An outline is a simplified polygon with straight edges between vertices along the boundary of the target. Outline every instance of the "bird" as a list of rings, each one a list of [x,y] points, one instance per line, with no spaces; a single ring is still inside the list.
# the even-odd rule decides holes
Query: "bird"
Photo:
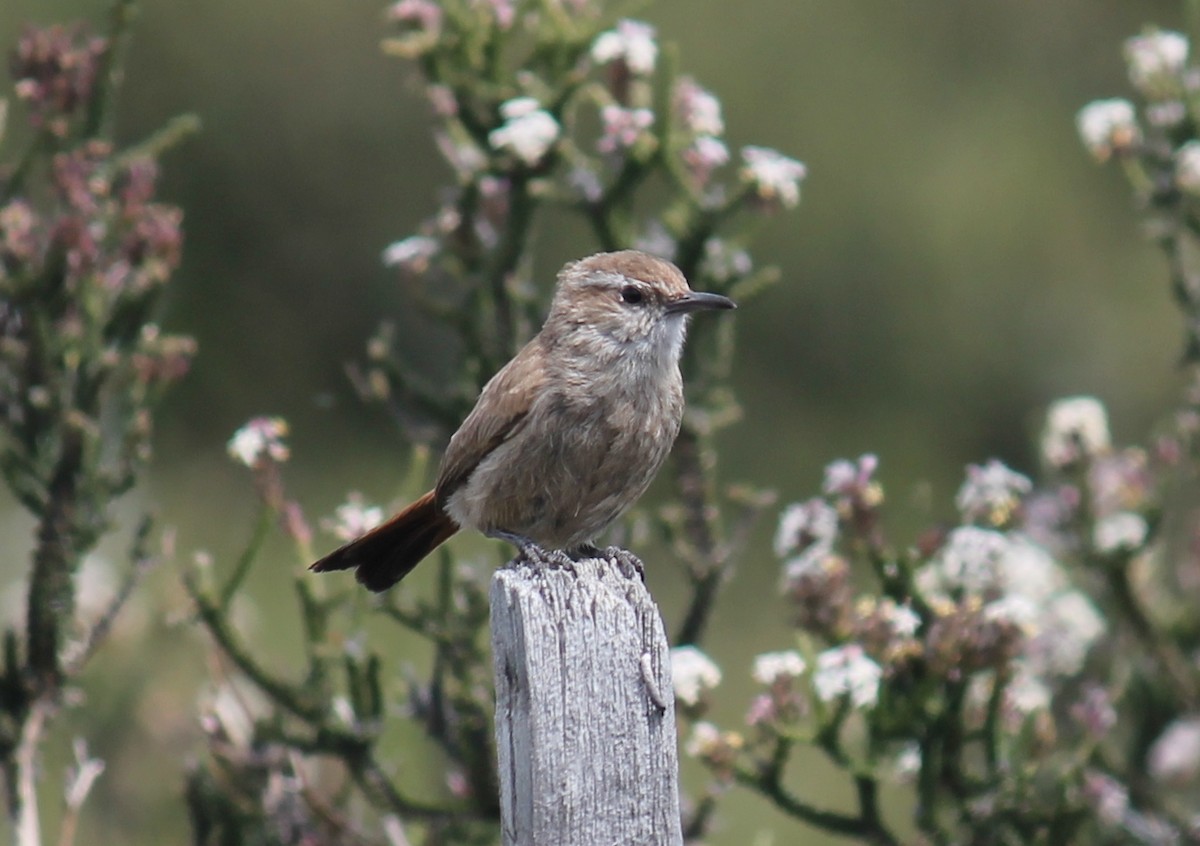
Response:
[[[665,461],[680,430],[684,407],[683,382],[679,365],[690,316],[697,311],[735,309],[735,302],[722,294],[693,291],[683,273],[672,262],[634,249],[600,253],[566,264],[559,273],[549,312],[542,328],[483,388],[474,407],[451,438],[442,458],[434,488],[381,524],[316,561],[309,569],[319,572],[354,569],[358,581],[372,592],[386,591],[410,573],[420,561],[464,527],[513,543],[523,551],[541,549],[572,555],[591,549],[591,541],[639,500]]]

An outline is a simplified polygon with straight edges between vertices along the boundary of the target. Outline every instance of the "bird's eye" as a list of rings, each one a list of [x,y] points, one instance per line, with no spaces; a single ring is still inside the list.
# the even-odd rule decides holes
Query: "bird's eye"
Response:
[[[633,285],[626,285],[621,289],[620,294],[622,301],[627,304],[638,304],[644,301],[644,295],[640,288]]]

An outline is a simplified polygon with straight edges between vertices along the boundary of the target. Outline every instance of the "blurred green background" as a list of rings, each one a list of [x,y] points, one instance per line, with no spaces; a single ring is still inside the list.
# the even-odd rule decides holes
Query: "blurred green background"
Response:
[[[1128,95],[1119,44],[1147,24],[1182,26],[1177,3],[1094,0],[947,2],[943,0],[658,0],[638,12],[680,51],[682,68],[722,98],[731,146],[766,144],[805,161],[810,173],[800,210],[771,219],[759,232],[754,256],[782,268],[782,283],[736,316],[741,338],[734,379],[745,418],[721,435],[723,477],[779,490],[783,502],[815,493],[825,463],[876,451],[899,538],[925,520],[948,517],[964,463],[999,457],[1018,469],[1035,470],[1034,436],[1044,404],[1058,396],[1090,392],[1108,404],[1117,441],[1139,439],[1179,391],[1180,316],[1171,307],[1164,262],[1145,238],[1120,172],[1091,163],[1077,140],[1073,115],[1092,98]],[[431,212],[447,170],[433,152],[428,109],[404,63],[380,54],[383,2],[308,0],[144,0],[120,108],[119,137],[134,141],[179,112],[197,112],[205,129],[165,159],[164,196],[185,208],[186,250],[164,323],[198,338],[201,352],[193,372],[166,404],[153,476],[122,510],[151,507],[176,529],[181,559],[202,548],[226,564],[248,537],[255,501],[247,473],[224,456],[227,436],[252,414],[279,414],[293,425],[289,486],[313,518],[330,512],[352,488],[379,502],[397,497],[406,449],[384,413],[358,404],[342,371],[384,315],[399,322],[413,358],[432,355],[396,276],[380,265],[380,251]],[[182,625],[175,571],[155,574],[146,624],[158,636],[117,642],[92,665],[84,686],[88,705],[69,714],[63,730],[84,733],[110,765],[85,816],[86,843],[179,843],[187,837],[179,797],[181,761],[200,749],[193,708],[207,669],[194,632]],[[755,653],[789,645],[769,541],[773,526],[765,523],[717,611],[709,647],[728,678],[716,716],[735,725],[749,697],[748,664]],[[289,584],[299,565],[279,547],[251,581],[255,642],[286,657],[295,626]],[[727,800],[713,844],[791,843],[806,831],[736,790]],[[0,6],[0,43],[11,45],[23,21],[103,20],[104,0],[6,0]],[[0,513],[4,585],[20,579],[32,524],[6,499]],[[650,583],[671,629],[681,610],[682,583],[670,565],[651,560]],[[800,766],[794,780],[799,792],[839,803],[823,770]],[[592,251],[593,243],[541,243],[546,274],[564,257]],[[395,638],[396,665],[419,647]]]

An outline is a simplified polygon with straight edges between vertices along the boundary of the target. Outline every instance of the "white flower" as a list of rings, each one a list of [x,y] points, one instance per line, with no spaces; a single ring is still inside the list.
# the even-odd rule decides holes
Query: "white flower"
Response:
[[[1105,621],[1087,596],[1076,590],[1066,590],[1053,597],[1039,609],[1035,623],[1036,632],[1025,644],[1024,655],[1032,672],[1042,678],[1075,676],[1081,669],[1090,649],[1106,630]]]
[[[785,561],[783,567],[785,584],[791,584],[810,578],[822,578],[829,573],[828,565],[839,560],[828,546],[817,544],[809,546],[799,555]]]
[[[1188,39],[1180,33],[1172,31],[1156,30],[1126,40],[1124,48],[1131,83],[1140,91],[1152,97],[1160,95],[1164,90],[1177,89],[1181,82],[1180,77],[1187,61],[1189,49]]]
[[[1013,593],[987,603],[983,608],[984,618],[990,621],[996,621],[1007,622],[1024,629],[1035,630],[1039,614],[1039,606],[1027,597]]]
[[[1148,532],[1148,526],[1144,518],[1134,512],[1122,511],[1107,516],[1097,521],[1093,531],[1093,543],[1096,550],[1102,554],[1108,554],[1123,550],[1129,551],[1138,549],[1145,542]]]
[[[797,550],[803,550],[815,545],[827,548],[836,540],[838,533],[838,516],[836,510],[821,498],[814,498],[805,502],[789,504],[781,516],[774,542],[774,551],[780,559]]]
[[[754,146],[747,146],[742,149],[743,168],[742,173],[744,179],[753,186],[759,198],[770,203],[777,202],[785,208],[795,207],[800,201],[800,185],[808,171],[803,163],[785,156],[775,150]]]
[[[645,76],[653,72],[656,64],[658,49],[655,39],[656,32],[654,27],[642,22],[626,19],[617,22],[616,28],[600,34],[593,43],[591,50],[591,58],[600,65],[619,60],[623,61],[630,71],[636,75]]]
[[[700,136],[710,136],[714,140],[725,132],[720,101],[709,91],[700,86],[693,79],[685,77],[678,81],[675,91],[675,104],[682,126],[690,132]]]
[[[721,744],[721,732],[713,723],[702,721],[694,724],[684,748],[685,753],[691,757],[703,757]]]
[[[714,136],[702,135],[696,137],[690,145],[682,151],[681,155],[684,163],[697,181],[702,183],[706,181],[715,169],[729,162],[729,150],[724,142]]]
[[[605,105],[600,112],[603,125],[603,133],[597,144],[598,151],[605,153],[613,153],[632,148],[644,134],[654,124],[654,114],[651,110],[643,108],[627,109],[617,105]]]
[[[1200,141],[1192,140],[1182,145],[1175,153],[1175,183],[1180,190],[1195,195],[1200,195]]]
[[[355,713],[354,708],[348,697],[339,695],[334,697],[331,702],[331,709],[333,713],[344,726],[353,727],[357,725],[357,717]]]
[[[1061,468],[1108,451],[1111,445],[1106,410],[1099,400],[1092,397],[1081,396],[1059,400],[1049,408],[1041,442],[1042,456],[1052,467]]]
[[[500,106],[501,116],[506,120],[505,124],[489,133],[489,142],[494,149],[510,151],[526,164],[531,166],[540,162],[559,137],[562,128],[550,113],[542,109],[535,98],[523,97],[507,101]]]
[[[878,488],[878,483],[873,480],[873,475],[878,467],[878,459],[876,455],[867,453],[861,456],[855,461],[840,459],[830,463],[824,470],[823,491],[827,494],[862,497],[868,500],[882,499],[882,492]]]
[[[899,783],[911,783],[920,772],[922,761],[922,756],[920,745],[915,741],[909,741],[900,748],[893,759],[891,769],[891,777]]]
[[[728,241],[717,237],[710,237],[704,241],[704,255],[701,272],[708,278],[722,282],[726,282],[749,275],[753,268],[752,258],[747,251],[736,247]]]
[[[1022,717],[1049,707],[1051,700],[1051,694],[1049,689],[1041,679],[1026,670],[1019,669],[1005,688],[1005,703],[1017,716]]]
[[[383,264],[388,267],[399,267],[414,273],[423,273],[428,267],[431,259],[437,254],[440,245],[436,239],[426,236],[411,236],[392,243],[383,251],[382,258]]]
[[[1129,811],[1129,799],[1128,790],[1119,782],[1107,775],[1096,771],[1090,771],[1085,774],[1083,789],[1083,795],[1096,812],[1100,820],[1108,826],[1118,826],[1124,822]]]
[[[1009,533],[1007,546],[998,564],[998,586],[1004,591],[1017,594],[1040,606],[1068,586],[1068,581],[1061,567],[1047,550],[1022,533]]]
[[[878,607],[881,617],[888,622],[895,634],[900,637],[910,638],[915,635],[921,624],[921,617],[908,605],[899,605],[890,598],[885,598]]]
[[[959,592],[978,595],[994,586],[999,579],[1000,563],[1009,549],[1010,541],[1005,535],[997,531],[971,526],[962,526],[951,531],[935,558],[917,572],[917,583],[923,593],[944,596]]]
[[[997,525],[1007,522],[1023,497],[1032,490],[1032,482],[1025,476],[1010,469],[1001,462],[994,459],[983,465],[968,465],[966,482],[959,489],[955,502],[964,520],[984,519]]]
[[[583,164],[577,164],[567,174],[567,183],[575,194],[592,203],[597,202],[602,198],[604,189],[599,177],[595,170]]]
[[[867,656],[859,644],[849,644],[828,649],[818,655],[812,681],[817,696],[821,701],[828,702],[847,694],[855,708],[870,708],[877,702],[882,669],[876,662]]]
[[[1143,111],[1146,121],[1152,126],[1169,129],[1183,123],[1187,116],[1187,109],[1184,103],[1179,100],[1169,99],[1145,105]]]
[[[1151,747],[1147,757],[1148,769],[1152,777],[1158,781],[1180,786],[1195,780],[1200,771],[1200,716],[1194,715],[1176,720],[1168,725]]]
[[[384,514],[380,506],[367,506],[361,493],[352,491],[347,497],[347,501],[335,508],[334,520],[326,522],[326,528],[341,540],[347,542],[357,539],[382,523]]]
[[[806,661],[795,649],[761,654],[755,658],[752,675],[755,681],[764,685],[770,685],[781,679],[791,679],[801,676],[806,668]]]
[[[1000,593],[999,597],[989,602],[987,612],[990,618],[1007,620],[1023,626],[1031,624],[1047,602],[1067,587],[1067,581],[1061,568],[1046,550],[1021,533],[1006,534],[973,526],[964,526],[953,530],[935,557],[916,573],[917,586],[928,597],[948,597],[960,593],[972,596]]]
[[[651,220],[645,230],[638,235],[633,246],[638,250],[671,260],[675,257],[677,250],[677,243],[674,237],[659,220]]]
[[[1106,161],[1114,151],[1129,149],[1140,137],[1140,130],[1136,122],[1134,106],[1129,101],[1122,99],[1097,100],[1082,108],[1076,118],[1077,129],[1085,146],[1097,161]]]
[[[683,646],[671,649],[671,661],[672,683],[676,699],[688,706],[698,705],[705,691],[715,688],[721,682],[721,673],[716,664],[701,651],[693,646]]]
[[[268,460],[280,463],[287,461],[290,456],[290,450],[283,441],[288,432],[288,426],[285,420],[279,417],[258,417],[252,419],[236,431],[228,443],[227,450],[232,458],[249,467],[255,467]]]

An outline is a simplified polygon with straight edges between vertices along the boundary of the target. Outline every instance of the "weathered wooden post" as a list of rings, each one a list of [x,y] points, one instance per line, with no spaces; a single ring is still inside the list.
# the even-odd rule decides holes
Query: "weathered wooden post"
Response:
[[[497,694],[496,722],[504,846],[612,846],[616,844],[680,846],[682,839],[679,807],[677,745],[667,640],[659,612],[641,579],[639,562],[628,553],[609,548],[600,557],[581,560],[567,567],[520,558],[494,575],[491,592],[491,622]]]

